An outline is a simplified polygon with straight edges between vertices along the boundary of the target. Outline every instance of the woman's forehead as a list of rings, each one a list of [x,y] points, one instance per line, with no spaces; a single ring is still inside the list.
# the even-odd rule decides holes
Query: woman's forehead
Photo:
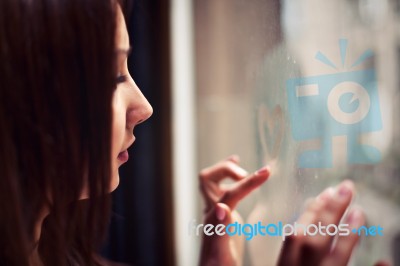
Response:
[[[128,51],[130,47],[129,41],[129,37],[124,17],[121,9],[119,5],[117,5],[117,13],[116,17],[117,21],[116,26],[116,46],[118,50],[123,50]]]

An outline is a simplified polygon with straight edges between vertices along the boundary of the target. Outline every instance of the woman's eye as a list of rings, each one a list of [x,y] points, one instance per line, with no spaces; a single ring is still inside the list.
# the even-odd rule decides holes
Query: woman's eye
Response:
[[[125,75],[119,74],[116,79],[116,83],[118,84],[123,83],[127,80],[127,76]]]

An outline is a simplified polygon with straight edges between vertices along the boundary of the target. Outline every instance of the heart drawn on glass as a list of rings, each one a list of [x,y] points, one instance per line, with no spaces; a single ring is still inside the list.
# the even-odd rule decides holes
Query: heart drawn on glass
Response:
[[[285,132],[284,123],[283,113],[282,109],[280,105],[276,105],[271,113],[265,104],[261,104],[258,111],[258,128],[260,139],[261,144],[264,156],[264,162],[268,162],[277,159],[279,155],[281,148]]]

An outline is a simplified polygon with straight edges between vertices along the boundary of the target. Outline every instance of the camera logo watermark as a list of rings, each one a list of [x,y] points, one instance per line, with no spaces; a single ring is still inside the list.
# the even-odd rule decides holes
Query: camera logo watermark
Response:
[[[244,236],[247,241],[251,240],[255,236],[266,236],[281,237],[284,242],[287,237],[292,235],[317,236],[315,235],[330,236],[347,236],[351,234],[370,236],[383,236],[383,229],[380,225],[374,226],[362,226],[358,228],[350,228],[349,224],[343,224],[335,225],[337,224],[322,225],[322,223],[305,225],[296,222],[293,224],[284,224],[281,222],[264,224],[259,221],[258,223],[252,224],[247,223],[243,224],[236,222],[226,225],[222,224],[212,225],[214,224],[197,224],[194,218],[189,224],[188,228],[190,236],[198,236],[203,234],[206,236],[211,236],[215,235],[222,236],[226,234],[230,236]]]
[[[381,153],[376,147],[360,143],[358,138],[362,134],[382,130],[382,123],[375,69],[368,69],[353,71],[352,69],[374,55],[371,50],[367,50],[350,66],[348,71],[316,76],[295,78],[289,79],[286,84],[288,99],[288,106],[293,138],[298,141],[320,140],[320,147],[316,150],[308,150],[300,154],[298,164],[299,168],[329,168],[333,166],[332,139],[338,136],[345,136],[347,140],[347,164],[372,164],[381,161]],[[342,65],[343,69],[346,65],[347,39],[340,39],[339,43]],[[319,51],[314,58],[338,71],[338,67]]]

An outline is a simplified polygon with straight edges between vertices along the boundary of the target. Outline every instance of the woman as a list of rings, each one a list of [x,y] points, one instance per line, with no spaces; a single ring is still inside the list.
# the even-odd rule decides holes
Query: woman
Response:
[[[127,56],[130,49],[129,38],[120,6],[115,0],[30,0],[0,0],[0,184],[0,265],[99,265],[107,263],[96,255],[108,222],[109,199],[107,195],[117,187],[119,182],[118,168],[128,159],[127,149],[135,140],[133,128],[151,116],[153,110],[129,74],[127,67]],[[254,189],[260,186],[269,176],[269,168],[263,168],[249,176],[238,164],[238,158],[233,156],[205,170],[200,173],[203,194],[207,204],[206,223],[228,223],[241,218],[234,209],[238,202]],[[280,265],[313,265],[322,261],[329,265],[345,265],[357,240],[356,236],[338,239],[338,245],[330,252],[332,238],[289,238],[281,256]],[[354,189],[350,182],[344,182],[334,194],[331,189],[324,192],[310,206],[301,219],[305,222],[312,222],[328,216],[326,222],[338,223],[350,202]],[[243,238],[215,237],[204,237],[200,265],[236,265],[241,263]],[[222,188],[218,183],[227,176],[237,181],[231,188]],[[350,214],[350,223],[363,224],[362,213],[355,211]]]
[[[1,0],[0,5],[0,78],[1,89],[0,104],[0,157],[2,162],[0,168],[0,228],[2,236],[0,242],[0,265],[94,265],[96,260],[94,252],[107,226],[108,198],[104,196],[118,185],[118,167],[126,158],[124,151],[133,142],[132,127],[151,114],[151,109],[136,86],[130,89],[123,86],[127,44],[122,42],[121,32],[122,24],[117,27],[118,3],[109,0],[29,1]],[[79,206],[77,199],[90,198],[83,207]],[[135,115],[127,113],[131,110],[135,110]]]

